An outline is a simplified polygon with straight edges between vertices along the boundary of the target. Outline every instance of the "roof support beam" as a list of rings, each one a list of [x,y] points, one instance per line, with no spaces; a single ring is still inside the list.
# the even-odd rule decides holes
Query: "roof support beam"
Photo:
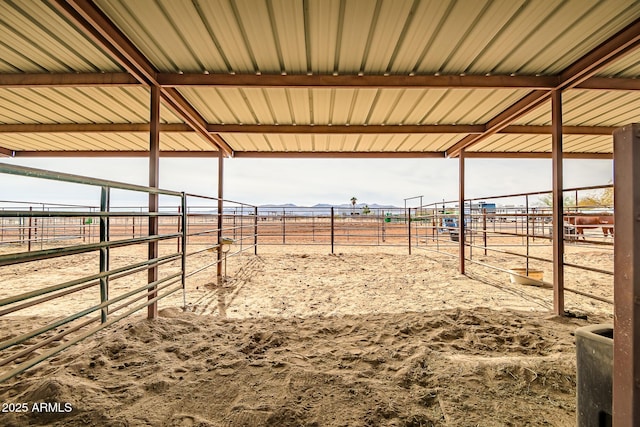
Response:
[[[550,95],[548,91],[537,90],[528,94],[496,116],[487,123],[485,131],[479,135],[469,135],[456,143],[447,152],[447,156],[452,157],[458,156],[462,150],[471,146],[481,141],[503,129],[513,121],[537,107],[548,100]]]
[[[88,124],[70,123],[62,123],[60,124],[0,124],[0,133],[123,133],[142,132],[147,133],[151,130],[149,123],[92,123]],[[193,132],[192,128],[185,124],[177,123],[175,124],[160,124],[160,132]]]
[[[433,134],[482,133],[485,129],[484,125],[369,125],[219,125],[211,124],[206,127],[210,132],[221,133],[249,133],[272,134]]]
[[[118,73],[25,73],[0,74],[0,87],[7,88],[30,87],[86,87],[123,86],[140,85],[139,81],[129,73],[118,72]]]
[[[575,87],[591,77],[601,69],[620,59],[637,48],[640,44],[640,18],[639,18],[566,68],[560,75],[559,82],[554,90],[565,90]],[[454,145],[446,154],[450,157],[455,157],[459,155],[462,149],[468,148],[494,134],[549,99],[550,92],[542,90],[534,90],[488,122],[484,133],[477,135],[470,135],[464,138]]]
[[[368,75],[364,76],[354,75],[267,75],[245,74],[198,74],[158,73],[157,78],[158,83],[165,87],[198,86],[233,87],[289,88],[293,87],[302,88],[423,88],[427,87],[440,88],[504,88],[553,89],[559,82],[558,77],[554,76],[467,75]]]
[[[492,76],[480,75],[450,76],[360,76],[350,75],[336,76],[316,75],[312,76],[302,75],[242,75],[157,73],[155,81],[164,88],[190,86],[227,87],[262,87],[325,88],[329,87],[338,88],[453,88],[466,89],[481,88],[504,89],[539,89],[548,90],[556,88],[560,76]],[[0,73],[0,87],[10,88],[29,87],[64,87],[129,86],[143,84],[133,75],[126,72],[109,72],[105,73]],[[578,89],[615,90],[640,90],[640,79],[628,78],[590,77],[574,87]]]
[[[28,157],[66,158],[143,158],[147,159],[150,155],[150,151],[130,151],[120,150],[118,151],[15,151],[15,157],[23,158]],[[159,151],[160,158],[209,158],[218,156],[218,151]]]
[[[56,9],[77,25],[84,34],[115,57],[139,82],[160,88],[162,98],[180,117],[213,146],[222,150],[228,155],[233,155],[233,150],[227,145],[219,145],[219,141],[211,137],[204,126],[205,120],[186,100],[180,93],[172,89],[162,88],[156,79],[157,71],[151,63],[115,25],[91,0],[55,0],[53,4]]]
[[[444,158],[444,152],[399,152],[395,151],[383,152],[346,152],[334,151],[298,152],[292,152],[284,151],[276,152],[236,151],[234,157],[237,158],[324,158],[328,159],[339,158]]]
[[[206,129],[211,133],[272,134],[469,134],[474,133],[479,134],[485,132],[485,125],[332,125],[229,125],[205,124]],[[126,133],[149,132],[150,127],[149,123],[61,123],[59,124],[0,124],[0,133]],[[563,126],[563,134],[570,135],[611,135],[616,127],[596,126]],[[496,133],[503,134],[552,134],[552,126],[517,125],[510,125]],[[193,128],[186,124],[180,123],[160,124],[161,133],[181,133],[194,132]],[[212,135],[213,139],[220,136]]]
[[[507,158],[530,159],[552,159],[552,152],[477,152],[465,151],[466,158]],[[563,159],[586,159],[609,160],[613,160],[613,154],[609,153],[571,153],[563,152]]]
[[[15,157],[15,151],[2,147],[0,147],[0,157]]]

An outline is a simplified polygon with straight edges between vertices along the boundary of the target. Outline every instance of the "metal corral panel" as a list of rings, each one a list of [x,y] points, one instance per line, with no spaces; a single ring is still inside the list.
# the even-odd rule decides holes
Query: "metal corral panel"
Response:
[[[381,74],[436,73],[551,74],[559,72],[640,15],[640,2],[632,0],[547,0],[543,1],[507,0],[432,0],[428,1],[392,0],[373,1],[369,0],[281,0],[277,1],[231,0],[204,1],[150,0],[123,1],[97,0],[99,6],[161,71],[265,73],[302,73]]]
[[[640,121],[640,93],[636,91],[611,91],[574,89],[563,93],[563,122],[565,126],[606,126],[617,127]],[[514,124],[521,125],[551,125],[551,105],[547,103],[517,120]]]
[[[542,152],[551,153],[552,144],[551,135],[527,135],[505,134],[500,134],[492,136],[470,148],[468,151],[473,152]],[[605,135],[563,135],[563,151],[567,153],[611,153],[613,149],[612,144],[612,137]]]
[[[332,134],[328,135],[298,134],[235,134],[221,134],[228,143],[237,151],[269,151],[298,152],[302,151],[321,152],[348,152],[352,151],[359,152],[432,152],[439,151],[454,144],[460,137],[456,135],[418,134]]]
[[[0,73],[75,72],[101,72],[122,71],[123,69],[107,56],[90,41],[73,27],[44,1],[18,0],[0,2],[0,62]]]
[[[483,123],[526,94],[527,90],[497,89],[356,89],[254,88],[180,88],[181,92],[190,103],[201,112],[208,123],[279,124],[431,124],[474,124]]]
[[[58,88],[6,88],[0,89],[0,102],[2,106],[0,110],[0,123],[43,123],[47,124],[54,123],[149,123],[149,106],[150,100],[149,89],[142,87],[60,87]],[[183,123],[170,108],[162,108],[161,114],[163,123]]]
[[[0,133],[0,146],[15,151],[148,151],[149,143],[149,136],[147,132],[123,133],[95,133],[90,133]],[[160,150],[165,151],[211,151],[215,149],[194,132],[188,133],[162,133],[160,137]]]

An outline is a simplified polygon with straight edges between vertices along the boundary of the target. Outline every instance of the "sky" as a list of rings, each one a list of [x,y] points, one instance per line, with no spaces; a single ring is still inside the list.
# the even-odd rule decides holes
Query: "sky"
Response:
[[[351,197],[356,197],[359,203],[404,206],[404,198],[422,196],[424,204],[445,200],[456,200],[458,196],[458,159],[268,159],[232,158],[224,160],[224,198],[256,205],[293,203],[299,206],[310,206],[320,203],[337,204],[350,203]],[[551,159],[466,159],[466,197],[471,198],[539,191],[551,190]],[[148,160],[142,158],[5,158],[0,162],[143,185],[148,184]],[[66,185],[29,178],[0,174],[2,181],[0,188],[0,200],[99,205],[98,190],[76,185]],[[217,196],[217,158],[198,159],[190,158],[162,158],[160,164],[160,188],[210,196]],[[612,160],[564,160],[564,188],[612,183]],[[140,196],[122,193],[112,195],[112,203],[122,205],[140,203]],[[418,206],[419,199],[407,201],[409,207]]]

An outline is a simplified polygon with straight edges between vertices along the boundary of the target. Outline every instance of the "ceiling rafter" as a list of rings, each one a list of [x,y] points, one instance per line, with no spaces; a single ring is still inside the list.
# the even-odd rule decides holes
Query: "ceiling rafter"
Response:
[[[0,157],[14,157],[15,155],[15,151],[9,149],[4,147],[0,147]]]
[[[259,87],[263,88],[272,87],[283,88],[288,87],[311,88],[317,87],[322,88],[422,88],[428,87],[439,88],[507,88],[550,89],[556,86],[559,80],[557,76],[464,75],[363,75],[302,75],[224,74],[159,73],[157,77],[159,84],[166,87],[199,86],[234,87]]]
[[[296,88],[416,88],[420,89],[431,88],[466,89],[482,88],[493,89],[555,89],[559,80],[559,76],[496,76],[476,75],[454,76],[401,76],[395,75],[385,76],[371,75],[367,76],[347,75],[338,76],[326,75],[223,75],[219,74],[212,78],[204,74],[169,74],[159,73],[156,80],[163,88],[191,86],[225,87]],[[126,72],[106,72],[104,73],[0,73],[0,87],[6,88],[35,87],[94,87],[117,86],[135,86],[144,84],[131,74]],[[632,78],[594,77],[587,79],[574,87],[578,89],[617,90],[640,90],[640,79]],[[193,83],[200,80],[200,75],[204,79],[198,83]],[[162,83],[168,78],[169,84]]]
[[[0,133],[121,133],[144,132],[149,132],[150,128],[149,123],[61,123],[59,124],[4,124],[0,125]],[[169,124],[160,124],[160,128],[161,132],[195,132],[188,124],[174,123]]]
[[[99,150],[95,151],[83,150],[53,151],[37,150],[39,151],[15,151],[14,157],[51,157],[60,158],[83,157],[87,158],[102,157],[122,157],[133,158],[140,157],[145,158],[149,156],[149,151],[141,150]],[[218,157],[218,151],[179,151],[165,150],[160,152],[160,157],[194,158],[209,157]]]
[[[465,151],[465,158],[509,158],[532,159],[551,159],[553,153],[549,152],[507,152],[503,151],[497,152],[481,152]],[[613,153],[579,153],[563,152],[563,158],[570,159],[613,159]]]
[[[567,67],[560,75],[560,80],[554,89],[564,90],[573,88],[590,78],[601,69],[620,59],[637,48],[640,44],[640,18],[636,20]],[[458,157],[461,151],[478,143],[497,132],[528,112],[550,99],[550,91],[535,90],[530,93],[500,113],[487,123],[486,131],[479,135],[468,135],[451,147],[447,152],[448,157]]]
[[[362,152],[340,151],[315,151],[311,152],[301,151],[273,151],[269,152],[263,151],[240,151],[236,153],[235,157],[250,158],[444,158],[444,153],[435,151],[431,152],[423,151],[372,151]]]
[[[141,83],[160,87],[156,77],[157,71],[151,63],[94,3],[89,0],[55,0],[53,5],[70,20],[75,23],[83,33],[116,58],[121,64],[128,71]],[[171,89],[161,87],[161,94],[164,101],[188,124],[211,144],[229,155],[233,155],[233,149],[220,138],[215,138],[207,132],[204,119],[178,92]]]
[[[0,74],[0,87],[16,88],[21,87],[87,87],[124,86],[139,85],[140,83],[135,77],[128,73],[124,72],[116,73],[6,73]]]
[[[246,125],[228,125],[206,124],[208,131],[215,134],[223,133],[260,134],[454,134],[483,133],[486,125],[332,125],[266,125],[262,124]],[[127,133],[148,132],[150,128],[149,123],[62,123],[58,124],[0,124],[0,133]],[[563,126],[563,133],[569,135],[611,135],[617,127],[599,126]],[[496,133],[501,134],[551,134],[551,126],[527,125],[509,125]],[[159,124],[162,133],[191,133],[195,132],[189,125],[180,123]]]

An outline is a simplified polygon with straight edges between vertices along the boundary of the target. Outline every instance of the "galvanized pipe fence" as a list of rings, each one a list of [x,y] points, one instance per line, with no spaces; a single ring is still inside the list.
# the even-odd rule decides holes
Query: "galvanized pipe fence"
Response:
[[[172,304],[186,306],[186,279],[198,274],[207,273],[216,281],[220,276],[211,270],[226,259],[250,249],[257,253],[256,206],[225,200],[222,215],[217,211],[218,199],[209,197],[10,165],[0,163],[0,173],[80,185],[100,189],[99,206],[88,206],[18,202],[3,202],[0,208],[0,223],[2,230],[0,245],[0,274],[4,277],[0,291],[0,321],[5,332],[0,337],[0,383],[15,376],[112,324],[182,291],[182,303]],[[139,206],[132,208],[113,206],[112,190],[141,194],[156,194],[165,199],[156,213]],[[24,321],[30,316],[40,319],[30,329],[12,333],[12,325]],[[29,283],[15,282],[39,270],[44,270],[41,276]],[[150,221],[155,218],[159,222],[158,233],[151,233]],[[157,271],[156,280],[149,281],[147,273],[151,268]],[[152,245],[159,245],[158,255],[149,259]],[[66,267],[73,264],[81,266],[81,271],[67,271]]]

